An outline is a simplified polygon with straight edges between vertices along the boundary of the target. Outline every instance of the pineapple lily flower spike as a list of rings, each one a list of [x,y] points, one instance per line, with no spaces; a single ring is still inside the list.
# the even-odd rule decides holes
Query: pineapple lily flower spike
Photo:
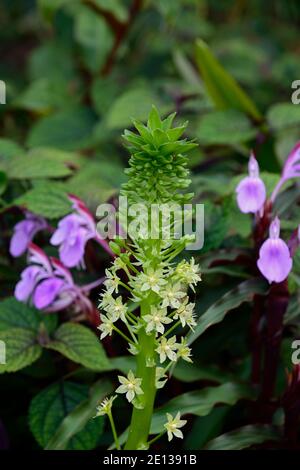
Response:
[[[186,422],[180,419],[180,409],[174,418],[170,415],[166,416],[165,423],[159,434],[149,441],[150,428],[157,391],[162,388],[167,380],[167,371],[180,359],[191,362],[191,353],[183,333],[195,326],[194,311],[194,304],[189,301],[189,288],[193,289],[200,280],[199,269],[192,258],[190,262],[183,260],[176,265],[172,260],[194,239],[190,235],[165,239],[164,237],[148,238],[131,234],[130,240],[116,239],[112,245],[117,256],[108,272],[99,307],[101,322],[100,326],[101,338],[116,332],[128,343],[128,351],[136,357],[136,368],[128,373],[127,377],[119,375],[119,385],[116,394],[124,394],[133,408],[125,450],[146,449],[164,433],[168,433],[168,437],[183,437],[180,429]],[[138,203],[144,205],[149,213],[151,222],[151,204],[179,204],[182,210],[185,203],[190,201],[192,195],[181,191],[189,186],[186,152],[195,147],[194,143],[180,138],[187,125],[171,128],[175,113],[162,120],[154,107],[151,112],[146,126],[138,122],[133,122],[139,134],[126,130],[124,136],[131,154],[128,171],[128,182],[122,186],[121,195],[128,199],[128,206]],[[128,307],[128,299],[134,301],[138,308],[133,312]],[[120,448],[114,425],[111,420],[116,447]],[[124,214],[119,213],[121,225]],[[164,227],[160,231],[161,236],[164,232]],[[123,271],[122,277],[118,272]]]

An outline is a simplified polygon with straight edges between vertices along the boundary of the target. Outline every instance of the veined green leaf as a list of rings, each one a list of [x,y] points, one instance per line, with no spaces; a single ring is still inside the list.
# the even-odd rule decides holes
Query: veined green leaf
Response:
[[[87,386],[67,381],[61,381],[50,386],[35,396],[31,402],[29,410],[29,426],[35,438],[42,448],[45,448],[56,432],[65,418],[81,403],[87,401],[89,394],[89,390]],[[104,421],[102,417],[88,420],[83,428],[79,425],[77,432],[66,443],[67,449],[86,450],[93,449],[97,444],[103,430],[103,425]]]
[[[205,446],[205,450],[239,450],[250,447],[254,445],[260,444],[266,441],[272,441],[280,439],[280,435],[277,429],[274,427],[266,425],[250,425],[235,430],[231,432],[219,436],[211,441]]]
[[[32,189],[28,191],[18,198],[13,201],[14,205],[24,206],[27,209],[32,212],[47,218],[52,219],[62,217],[71,211],[71,203],[68,198],[66,192],[63,188],[63,185],[59,183],[55,183],[43,182],[42,184],[38,184]]]
[[[101,379],[94,384],[90,389],[88,398],[75,407],[63,420],[52,438],[51,437],[45,448],[47,450],[62,450],[66,449],[70,440],[77,434],[84,429],[87,424],[95,416],[96,408],[104,398],[112,392],[113,388],[110,382]]]
[[[46,347],[57,351],[64,355],[73,361],[93,370],[101,371],[106,370],[110,367],[109,361],[106,355],[101,343],[95,334],[86,327],[78,324],[70,323],[63,323],[54,334],[54,339],[47,344]]]
[[[188,335],[188,343],[191,344],[211,326],[222,321],[226,314],[230,311],[239,307],[242,303],[251,301],[255,294],[266,294],[268,287],[266,282],[262,279],[251,279],[243,282],[227,293],[215,303],[209,307],[209,309],[202,315],[200,317],[194,331],[190,332]]]
[[[199,38],[196,43],[196,61],[208,93],[218,109],[224,109],[233,108],[244,112],[259,121],[262,117],[256,106],[238,84],[234,78],[227,72],[215,57],[206,43]]]
[[[22,328],[11,328],[0,332],[0,340],[4,342],[6,351],[5,364],[0,364],[0,373],[7,372],[15,372],[31,364],[39,358],[42,352],[42,347],[38,344],[36,336],[34,332],[30,330]]]

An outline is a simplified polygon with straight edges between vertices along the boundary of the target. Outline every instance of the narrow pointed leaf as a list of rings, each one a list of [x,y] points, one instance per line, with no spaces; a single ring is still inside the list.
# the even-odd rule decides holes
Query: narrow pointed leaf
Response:
[[[208,93],[218,109],[224,109],[233,108],[244,112],[259,121],[262,117],[256,106],[235,80],[223,67],[215,57],[206,43],[202,40],[198,39],[196,43],[196,61]]]

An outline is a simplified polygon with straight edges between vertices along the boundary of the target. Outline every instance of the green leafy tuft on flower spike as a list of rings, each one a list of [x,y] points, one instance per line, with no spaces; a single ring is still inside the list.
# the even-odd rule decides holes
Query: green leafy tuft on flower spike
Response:
[[[188,187],[190,183],[189,172],[187,168],[187,158],[185,154],[198,145],[193,142],[189,142],[185,139],[179,140],[186,128],[187,122],[178,127],[171,128],[176,113],[172,114],[162,121],[159,115],[157,109],[153,106],[146,126],[140,122],[134,121],[134,125],[138,132],[138,135],[126,129],[123,136],[128,143],[128,148],[132,156],[131,157],[129,163],[130,168],[126,170],[129,180],[122,188],[121,194],[127,196],[130,203],[142,202],[153,203],[161,203],[176,202],[183,203],[188,202],[191,198],[192,194],[182,194],[178,192]]]

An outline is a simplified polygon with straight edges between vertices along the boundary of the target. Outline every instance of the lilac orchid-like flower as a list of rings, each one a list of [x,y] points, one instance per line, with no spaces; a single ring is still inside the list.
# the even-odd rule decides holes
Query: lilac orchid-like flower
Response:
[[[255,213],[260,212],[263,208],[264,204],[266,200],[266,189],[263,181],[259,176],[259,166],[255,157],[254,154],[251,154],[248,165],[249,175],[241,180],[236,189],[237,197],[237,202],[240,210],[244,213]]]
[[[290,179],[295,178],[300,176],[300,142],[298,142],[291,151],[284,165],[281,177],[274,190],[270,198],[272,202],[274,202],[279,192],[286,181]]]
[[[94,239],[100,243],[110,255],[114,255],[113,254],[107,242],[101,239],[97,233],[95,221],[92,215],[82,201],[71,194],[68,198],[71,200],[74,211],[74,213],[68,215],[59,222],[58,227],[52,236],[50,242],[52,245],[59,246],[59,253],[60,259],[66,267],[83,266],[85,249],[86,244],[90,239]]]
[[[37,232],[46,228],[47,227],[47,223],[44,218],[33,214],[29,212],[25,212],[25,219],[16,224],[14,228],[14,232],[10,242],[10,249],[9,247],[10,254],[14,257],[18,257],[27,251],[27,249]]]
[[[257,265],[260,271],[263,275],[270,283],[274,282],[279,283],[286,279],[292,268],[293,261],[292,260],[289,249],[285,241],[280,238],[280,221],[277,216],[274,221],[271,223],[269,231],[269,237],[263,244],[260,249]]]
[[[54,258],[50,258],[37,246],[31,243],[29,247],[29,261],[31,264],[21,273],[21,279],[17,284],[15,288],[15,296],[17,300],[24,302],[30,302],[37,308],[49,312],[55,312],[60,311],[68,307],[72,304],[80,311],[93,311],[93,306],[87,296],[91,289],[102,284],[104,280],[104,277],[91,284],[80,287],[76,285],[69,270],[58,260]]]

